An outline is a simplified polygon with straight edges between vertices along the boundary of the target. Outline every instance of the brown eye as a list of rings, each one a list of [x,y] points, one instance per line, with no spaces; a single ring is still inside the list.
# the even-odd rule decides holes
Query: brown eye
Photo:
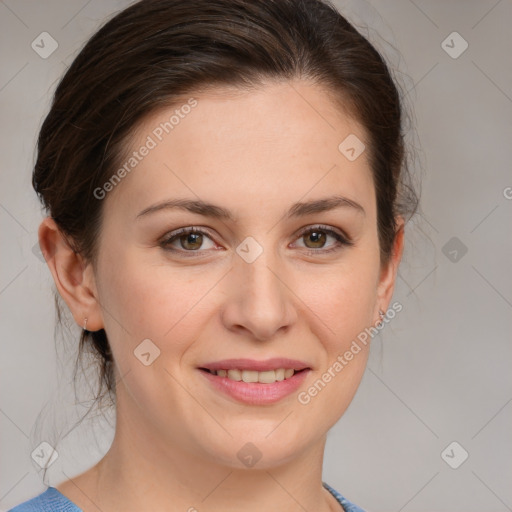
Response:
[[[326,234],[319,231],[315,230],[303,235],[305,242],[306,247],[316,249],[321,248],[325,245],[326,241]],[[311,241],[311,245],[307,245],[309,241]]]
[[[215,249],[215,244],[209,234],[199,228],[183,228],[171,233],[160,242],[160,246],[167,251],[172,252],[177,255],[191,255],[195,253],[203,254],[206,249]]]
[[[189,233],[179,237],[180,244],[183,249],[192,250],[200,248],[203,242],[203,235],[199,233]]]
[[[304,245],[299,244],[298,247],[305,249],[310,249],[309,253],[313,255],[316,254],[321,255],[342,249],[345,246],[351,246],[355,244],[347,237],[328,227],[329,226],[318,225],[305,230],[299,235],[299,239]],[[329,243],[329,239],[334,240],[334,241]]]

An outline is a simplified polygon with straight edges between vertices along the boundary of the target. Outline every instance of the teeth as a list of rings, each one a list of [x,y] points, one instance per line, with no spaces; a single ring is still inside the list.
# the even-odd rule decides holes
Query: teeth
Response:
[[[228,370],[227,375],[228,378],[232,380],[239,381],[243,380],[242,379],[242,372],[236,369],[232,370]]]
[[[261,383],[272,383],[276,382],[276,377],[274,369],[269,371],[257,372],[253,372],[258,374],[257,377],[257,381]]]
[[[251,370],[242,370],[236,369],[212,371],[212,373],[222,377],[226,377],[235,381],[242,381],[248,383],[264,383],[268,384],[281,381],[289,378],[293,376],[296,370],[292,369],[287,369],[281,368],[279,369],[259,372]]]
[[[253,383],[258,382],[259,378],[259,372],[255,371],[252,371],[244,370],[241,372],[242,376],[242,380],[247,383]]]

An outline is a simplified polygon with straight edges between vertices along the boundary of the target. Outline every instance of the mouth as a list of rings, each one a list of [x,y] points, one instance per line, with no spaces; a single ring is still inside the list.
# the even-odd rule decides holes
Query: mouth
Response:
[[[258,361],[246,359],[234,359],[205,364],[197,368],[210,384],[213,389],[221,392],[236,401],[251,405],[267,404],[276,402],[289,395],[301,385],[309,372],[313,369],[301,361],[281,358],[276,358],[264,361]]]

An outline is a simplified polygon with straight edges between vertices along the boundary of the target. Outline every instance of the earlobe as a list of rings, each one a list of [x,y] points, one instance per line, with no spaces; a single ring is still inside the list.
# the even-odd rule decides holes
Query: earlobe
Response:
[[[85,264],[81,256],[73,250],[68,241],[52,218],[48,217],[41,222],[38,232],[40,247],[55,282],[58,292],[68,306],[77,324],[82,328],[87,317],[87,330],[94,331],[103,328],[103,321],[94,281],[94,275],[90,266]]]

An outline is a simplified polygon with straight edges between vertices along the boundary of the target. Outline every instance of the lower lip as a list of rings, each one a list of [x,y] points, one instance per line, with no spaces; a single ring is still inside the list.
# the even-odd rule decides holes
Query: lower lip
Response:
[[[294,374],[291,378],[267,384],[261,383],[246,383],[242,381],[235,381],[228,378],[215,375],[203,370],[199,370],[202,375],[211,383],[213,387],[238,401],[252,405],[269,404],[277,402],[297,390],[303,382],[309,372],[309,368]]]

